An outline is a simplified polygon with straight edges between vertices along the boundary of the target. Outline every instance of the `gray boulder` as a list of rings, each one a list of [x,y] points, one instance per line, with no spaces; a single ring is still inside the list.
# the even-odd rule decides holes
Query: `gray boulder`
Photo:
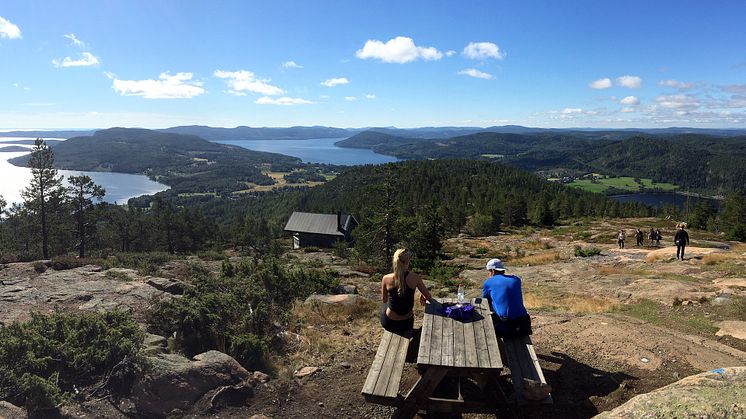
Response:
[[[622,405],[610,411],[599,414],[596,418],[606,419],[621,418],[681,418],[685,417],[710,418],[727,418],[746,417],[746,367],[722,368],[688,377],[654,391],[634,397]]]
[[[335,291],[336,294],[357,294],[358,292],[357,288],[355,285],[347,284],[342,284],[337,287]]]
[[[183,294],[185,289],[185,284],[178,280],[171,278],[151,277],[147,277],[146,282],[149,285],[161,291],[166,292],[170,294],[179,295]]]
[[[228,387],[249,381],[246,385],[253,383],[250,372],[246,370],[233,358],[219,351],[210,351],[197,355],[190,360],[183,356],[175,354],[158,354],[147,359],[152,367],[142,376],[137,378],[132,389],[132,399],[138,412],[142,415],[156,417],[164,417],[175,411],[185,411],[209,392],[222,387]]]

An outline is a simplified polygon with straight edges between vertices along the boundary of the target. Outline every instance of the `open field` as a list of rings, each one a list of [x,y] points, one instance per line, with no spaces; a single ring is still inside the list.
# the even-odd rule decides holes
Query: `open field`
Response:
[[[598,177],[594,180],[588,179],[578,179],[568,184],[567,186],[578,187],[587,191],[596,193],[600,193],[612,188],[623,191],[636,192],[642,189],[655,189],[664,191],[668,191],[678,189],[678,186],[668,183],[655,183],[650,179],[640,179],[639,183],[635,181],[635,178],[629,177]]]

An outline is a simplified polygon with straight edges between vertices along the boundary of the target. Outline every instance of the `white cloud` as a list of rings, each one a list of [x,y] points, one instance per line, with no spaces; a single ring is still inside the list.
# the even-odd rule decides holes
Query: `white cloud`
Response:
[[[268,83],[272,79],[257,79],[254,73],[246,70],[232,71],[214,70],[214,76],[225,80],[229,88],[229,93],[240,96],[246,95],[246,91],[260,94],[266,96],[273,96],[285,93],[283,89]]]
[[[679,89],[689,89],[693,87],[693,84],[675,80],[671,79],[667,80],[660,80],[658,84],[662,86],[671,87]]]
[[[626,107],[621,109],[620,112],[625,113],[630,113],[635,112],[635,109],[633,108]]]
[[[728,85],[720,86],[721,90],[725,92],[740,94],[746,94],[746,84],[735,84],[731,85]]]
[[[413,61],[419,59],[428,60],[438,60],[442,58],[443,54],[434,47],[426,47],[416,46],[414,42],[410,37],[398,36],[384,43],[378,40],[367,40],[363,48],[356,52],[356,56],[361,59],[377,59],[383,62],[390,63],[397,63],[401,64]]]
[[[642,83],[642,79],[638,76],[624,75],[616,79],[618,85],[627,88],[634,88],[632,89],[640,88]]]
[[[377,96],[374,94],[367,94],[365,95],[366,99],[373,100],[371,99],[376,99]]]
[[[334,78],[328,79],[320,84],[327,87],[334,87],[338,85],[343,85],[348,84],[350,83],[348,79],[344,77],[340,77],[342,78]]]
[[[583,113],[583,109],[581,108],[566,108],[561,111],[562,115],[577,114]]]
[[[19,39],[22,37],[20,28],[8,20],[1,16],[0,17],[0,39],[6,38],[9,39]]]
[[[83,48],[85,47],[85,43],[79,39],[78,39],[74,33],[73,33],[63,35],[63,36],[68,39],[76,46]]]
[[[504,51],[501,51],[498,45],[490,42],[471,42],[463,49],[463,55],[471,59],[479,59],[479,60],[491,58],[497,59],[499,60],[505,57]]]
[[[192,81],[193,74],[182,72],[172,75],[167,72],[160,74],[158,80],[147,79],[145,80],[121,80],[113,78],[112,88],[117,92],[124,96],[141,96],[147,99],[176,99],[191,98],[202,94],[206,91],[202,87],[202,82],[198,81]]]
[[[590,87],[594,89],[606,89],[611,87],[612,86],[612,82],[610,78],[602,78],[589,83],[589,87]]]
[[[62,68],[71,67],[79,67],[94,66],[99,64],[100,62],[98,58],[89,52],[82,52],[79,59],[75,60],[70,57],[66,57],[62,60],[53,59],[52,62],[55,67],[64,67]]]
[[[490,80],[488,79],[493,79],[492,75],[488,73],[480,71],[474,68],[470,68],[462,70],[457,73],[461,75],[466,75],[475,78]]]
[[[638,105],[640,102],[639,98],[635,96],[627,96],[620,100],[620,104],[625,105]]]
[[[357,97],[353,96],[346,96],[344,99],[347,101],[356,101],[357,99]]]
[[[301,69],[304,67],[303,66],[298,64],[294,61],[290,60],[292,61],[286,61],[282,63],[282,67],[285,68],[292,68]]]
[[[254,102],[257,104],[264,105],[268,104],[273,105],[279,105],[288,106],[304,104],[312,104],[313,102],[300,98],[285,97],[273,98],[268,96],[264,96],[259,98]]]
[[[457,52],[453,50],[449,50],[445,52],[445,55],[448,57],[450,57],[456,54],[457,54]]]
[[[688,95],[679,94],[675,95],[663,95],[656,98],[656,101],[661,107],[670,109],[683,110],[692,110],[698,108],[700,104],[695,97]]]

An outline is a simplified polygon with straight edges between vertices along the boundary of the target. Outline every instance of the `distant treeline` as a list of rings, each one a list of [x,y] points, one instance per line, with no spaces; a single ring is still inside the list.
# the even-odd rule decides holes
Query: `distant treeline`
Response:
[[[608,175],[650,178],[657,182],[667,182],[677,184],[686,190],[715,195],[724,195],[733,191],[746,192],[746,136],[723,137],[700,134],[679,134],[663,136],[631,134],[620,140],[618,131],[607,137],[550,132],[523,134],[484,132],[445,139],[428,139],[401,137],[373,131],[367,131],[337,143],[341,146],[365,148],[404,159],[442,159],[446,158],[497,159],[506,164],[532,171],[565,169],[579,173],[596,172]]]

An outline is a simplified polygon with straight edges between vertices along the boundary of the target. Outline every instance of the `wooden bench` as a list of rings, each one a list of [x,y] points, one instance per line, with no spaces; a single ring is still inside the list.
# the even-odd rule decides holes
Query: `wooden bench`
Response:
[[[547,384],[541,368],[531,340],[529,336],[519,338],[500,338],[498,341],[504,354],[507,365],[510,370],[515,393],[514,395],[518,404],[524,404],[534,402],[548,404],[552,404],[553,400],[551,394],[539,401],[532,401],[528,400],[523,397],[523,379],[526,378],[540,383]]]
[[[399,393],[400,382],[409,344],[412,338],[398,335],[384,330],[383,336],[363,387],[362,394],[366,401],[389,406],[399,406],[404,399]]]

